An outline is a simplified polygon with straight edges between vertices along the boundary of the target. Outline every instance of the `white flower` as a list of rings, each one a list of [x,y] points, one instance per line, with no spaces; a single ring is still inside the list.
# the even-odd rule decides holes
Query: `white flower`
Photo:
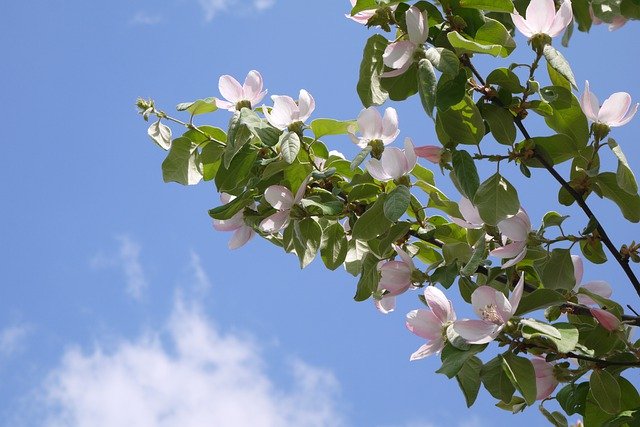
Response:
[[[570,0],[565,0],[556,13],[554,0],[531,0],[526,11],[526,19],[517,13],[511,15],[514,24],[522,34],[528,38],[532,38],[535,34],[545,34],[551,37],[559,35],[569,24],[573,18],[572,8]]]
[[[306,90],[302,89],[299,94],[299,99],[297,103],[290,96],[279,96],[275,95],[271,97],[274,103],[270,113],[264,106],[263,111],[269,123],[273,126],[281,130],[285,130],[292,124],[298,122],[304,122],[308,119],[315,108],[315,102],[312,96]]]
[[[631,96],[625,92],[617,92],[611,95],[600,107],[598,99],[590,90],[588,81],[585,81],[585,89],[580,101],[581,107],[587,118],[596,123],[604,124],[610,127],[616,127],[621,126],[627,123],[633,118],[637,111],[640,104],[636,104],[630,110],[631,104]]]
[[[357,121],[360,132],[362,136],[358,137],[351,133],[349,135],[353,142],[362,148],[365,148],[369,142],[376,140],[381,140],[385,146],[391,143],[397,138],[399,133],[398,124],[398,116],[396,110],[390,107],[386,109],[383,117],[377,109],[373,107],[368,107],[360,112]]]
[[[218,231],[234,231],[234,233],[228,244],[229,249],[236,249],[244,245],[253,237],[255,233],[253,229],[245,224],[243,211],[240,211],[228,220],[213,220],[213,227]],[[225,193],[221,193],[220,198],[222,203],[226,204],[232,201],[236,197]]]
[[[387,181],[397,179],[411,172],[415,165],[417,160],[410,137],[406,138],[404,145],[404,150],[394,147],[387,148],[382,154],[381,160],[375,159],[370,159],[366,166],[367,170],[372,177],[380,181]]]
[[[420,11],[416,6],[411,6],[405,13],[408,36],[408,39],[398,41],[391,43],[387,46],[383,55],[383,61],[386,66],[394,70],[383,73],[380,77],[394,77],[402,74],[407,71],[412,64],[414,52],[422,46],[426,42],[429,32],[428,20],[426,11]]]
[[[220,108],[226,109],[230,111],[234,111],[239,103],[243,101],[249,102],[253,108],[263,99],[267,92],[265,89],[263,92],[263,80],[261,75],[257,70],[253,70],[248,73],[242,86],[236,79],[229,75],[224,75],[219,78],[219,91],[226,101],[216,98],[216,105]]]

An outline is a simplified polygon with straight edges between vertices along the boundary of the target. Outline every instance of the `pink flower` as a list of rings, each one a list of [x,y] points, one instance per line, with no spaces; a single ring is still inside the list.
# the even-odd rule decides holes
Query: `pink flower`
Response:
[[[452,328],[465,340],[471,344],[482,344],[487,343],[495,339],[513,316],[516,311],[523,293],[524,281],[524,273],[522,273],[520,279],[509,298],[507,299],[502,292],[488,286],[480,286],[471,294],[472,305],[481,320],[475,320],[465,319],[454,322]]]
[[[600,308],[591,308],[590,311],[593,317],[606,329],[611,332],[619,329],[621,325],[621,321],[615,315],[610,312]]]
[[[384,296],[380,299],[375,301],[376,308],[384,314],[391,312],[395,309],[395,297],[407,291],[412,285],[411,274],[416,268],[410,255],[396,245],[392,245],[401,260],[399,261],[394,260],[379,262],[378,269],[380,273],[380,278],[377,291],[385,291]]]
[[[463,228],[470,229],[477,229],[482,228],[484,224],[476,207],[472,203],[468,198],[462,197],[458,204],[460,212],[464,219],[460,219],[455,217],[451,217],[451,221]]]
[[[438,146],[432,146],[426,145],[428,146],[415,147],[415,152],[418,157],[423,158],[435,164],[440,164],[443,148]]]
[[[370,18],[373,17],[376,11],[374,8],[370,10],[366,10],[359,12],[352,16],[350,13],[345,14],[346,17],[360,24],[366,25]],[[357,0],[350,0],[352,8],[356,6]]]
[[[236,79],[228,75],[221,76],[219,80],[219,90],[221,94],[226,100],[221,100],[216,98],[216,105],[221,108],[231,111],[235,110],[238,103],[245,101],[250,102],[252,109],[263,99],[267,92],[265,89],[263,92],[263,80],[261,75],[257,70],[253,70],[248,73],[242,86]]]
[[[450,324],[456,320],[456,315],[453,309],[451,301],[447,299],[444,293],[434,286],[428,286],[424,291],[424,296],[430,310],[419,309],[409,312],[406,317],[406,325],[409,330],[416,335],[427,340],[427,343],[423,345],[415,352],[411,355],[410,360],[417,360],[439,352],[444,348],[445,343],[446,329]]]
[[[588,305],[598,305],[593,299],[586,295],[578,293],[581,288],[585,289],[604,298],[610,298],[612,294],[612,289],[606,281],[592,281],[582,285],[583,273],[584,270],[582,258],[576,255],[571,256],[573,264],[575,280],[576,284],[573,291],[579,294],[577,296],[579,304]]]
[[[417,159],[414,150],[413,145],[410,138],[406,138],[404,144],[404,150],[394,147],[387,148],[383,153],[380,160],[374,158],[369,160],[366,166],[367,170],[372,177],[380,181],[387,181],[397,179],[409,173],[415,167]]]
[[[554,0],[531,0],[526,11],[526,19],[517,13],[511,15],[514,24],[525,37],[530,38],[537,34],[545,34],[551,37],[559,35],[569,24],[573,18],[571,0],[564,1],[556,13]]]
[[[554,365],[545,361],[546,360],[540,357],[535,357],[530,360],[534,368],[536,380],[536,387],[537,391],[536,400],[540,400],[545,399],[550,396],[557,386],[558,386],[559,382],[554,375]]]
[[[228,244],[229,249],[233,250],[243,246],[245,244],[253,237],[255,233],[253,229],[245,224],[243,211],[240,211],[227,220],[213,220],[213,227],[218,231],[234,231],[234,233]],[[232,201],[236,197],[225,193],[221,193],[220,198],[223,204],[226,204]]]
[[[273,126],[281,130],[287,129],[292,124],[298,122],[304,122],[308,119],[315,108],[315,102],[312,96],[306,90],[302,89],[299,93],[299,99],[297,103],[290,96],[279,96],[275,95],[271,97],[275,103],[270,113],[264,106],[263,111],[269,123]]]
[[[526,256],[528,235],[531,230],[531,222],[526,212],[521,208],[517,214],[498,223],[498,228],[503,236],[503,246],[490,252],[490,255],[504,259],[511,258],[510,261],[503,264],[502,268],[505,269],[518,263]]]
[[[588,80],[585,83],[585,90],[580,100],[580,104],[585,115],[593,122],[604,124],[610,127],[616,127],[621,126],[629,122],[636,113],[640,104],[635,104],[630,111],[631,103],[631,96],[625,92],[618,92],[611,95],[600,107],[598,99],[594,94],[590,92]]]
[[[422,46],[428,38],[429,30],[427,15],[427,11],[421,11],[416,7],[412,5],[405,13],[408,36],[408,39],[401,40],[391,43],[387,46],[383,55],[383,61],[386,66],[394,70],[383,73],[380,77],[394,77],[402,74],[407,71],[412,64],[414,52]]]
[[[368,107],[360,112],[357,120],[358,126],[362,136],[358,138],[354,134],[350,133],[349,135],[353,142],[362,148],[365,148],[369,142],[376,140],[380,140],[385,146],[393,142],[399,134],[398,123],[398,116],[396,110],[390,107],[386,109],[383,118],[376,108],[372,107]]]
[[[302,200],[308,183],[310,179],[310,176],[303,181],[295,195],[286,187],[279,185],[273,185],[268,187],[265,191],[264,196],[266,201],[278,211],[261,221],[259,228],[263,231],[269,233],[273,233],[277,232],[286,226],[289,221],[292,208]]]

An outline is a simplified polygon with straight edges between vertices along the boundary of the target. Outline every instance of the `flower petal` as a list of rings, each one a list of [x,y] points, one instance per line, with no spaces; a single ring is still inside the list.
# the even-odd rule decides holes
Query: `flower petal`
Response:
[[[274,208],[280,211],[287,210],[291,209],[294,204],[294,198],[290,190],[284,186],[278,185],[273,185],[268,187],[265,191],[264,195],[267,202]]]
[[[543,358],[537,357],[533,357],[531,361],[534,368],[536,380],[536,387],[537,391],[536,400],[541,400],[550,396],[559,383],[553,374],[554,369],[552,364],[548,363]]]
[[[233,231],[245,225],[244,223],[243,212],[239,212],[227,220],[213,220],[213,226],[215,230],[224,232],[229,231]]]
[[[487,343],[495,339],[501,330],[502,327],[489,322],[478,320],[462,319],[455,322],[451,326],[455,332],[459,335],[466,341],[471,344],[482,344]]]
[[[509,301],[502,292],[485,285],[479,287],[472,293],[471,298],[472,305],[478,316],[485,320],[496,324],[500,323],[501,324],[505,323],[510,319],[512,311],[512,307]]]
[[[631,98],[629,94],[625,92],[618,92],[613,94],[606,100],[604,102],[598,114],[598,121],[607,124],[617,125],[625,116],[629,109],[631,102]]]
[[[381,181],[388,181],[394,179],[390,175],[386,173],[383,167],[381,162],[377,159],[370,159],[367,164],[366,168],[370,175],[375,179]]]
[[[514,289],[510,295],[508,300],[511,306],[511,315],[515,314],[520,302],[523,293],[525,280],[525,274],[526,273],[522,272],[519,280]]]
[[[443,339],[437,339],[423,345],[415,352],[410,356],[410,361],[418,360],[424,358],[433,354],[436,354],[443,350],[445,344]]]
[[[526,21],[528,26],[534,34],[537,33],[546,33],[550,28],[556,13],[554,0],[531,0],[526,10]]]
[[[615,331],[620,327],[621,323],[619,319],[615,315],[608,311],[601,309],[597,308],[589,309],[591,313],[602,326],[609,331]]]
[[[399,178],[406,173],[407,165],[407,160],[402,150],[396,147],[386,148],[381,157],[381,163],[385,173],[393,179]]]
[[[283,130],[291,123],[298,120],[299,114],[299,110],[297,105],[291,97],[274,95],[270,98],[275,102],[270,114],[265,114],[270,124],[279,129]]]
[[[600,108],[598,99],[595,94],[590,91],[589,82],[585,80],[585,88],[583,93],[580,99],[580,104],[583,111],[587,118],[594,122],[598,122],[598,113]]]
[[[396,302],[396,296],[388,295],[383,297],[379,300],[375,300],[375,305],[378,310],[383,314],[387,314],[395,310]]]
[[[501,233],[513,241],[521,242],[527,240],[529,232],[531,231],[531,223],[528,216],[524,210],[520,209],[517,214],[509,218],[503,220],[498,223],[498,227]]]
[[[585,284],[581,287],[591,292],[604,298],[610,298],[612,294],[612,289],[610,285],[605,281],[592,281]],[[582,294],[578,294],[577,298],[580,304],[589,305],[598,305],[593,299],[586,295]]]
[[[517,13],[513,14],[511,14],[511,16],[513,23],[516,27],[525,37],[530,38],[534,35],[534,33],[529,27],[526,21],[522,16]]]
[[[402,41],[395,42],[388,45],[383,55],[383,61],[385,66],[394,69],[402,69],[409,64],[412,59],[413,53],[416,47],[415,44],[407,40],[400,40]]]
[[[305,122],[310,116],[315,109],[315,100],[306,90],[302,89],[299,93],[299,99],[298,103],[299,107],[299,113],[298,120]]]
[[[294,205],[300,203],[300,202],[303,198],[307,189],[307,186],[312,176],[313,175],[308,175],[302,183],[301,183],[296,192],[293,202]]]
[[[442,330],[443,326],[442,323],[434,313],[430,311],[422,309],[417,310],[413,310],[406,315],[406,326],[409,331],[422,338],[429,340],[433,340],[442,336]]]
[[[574,288],[575,289],[577,289],[580,285],[582,283],[584,268],[583,262],[580,256],[575,255],[571,255],[572,262],[574,271],[575,282],[576,284]]]
[[[464,197],[462,197],[458,204],[459,205],[459,209],[465,220],[471,224],[475,225],[479,227],[483,226],[483,221],[480,216],[478,209],[474,206],[470,200]]]
[[[490,255],[493,256],[504,259],[510,258],[514,258],[522,252],[523,248],[526,248],[526,242],[513,242],[499,248],[495,249],[490,252]]]
[[[231,238],[228,243],[228,248],[232,250],[236,249],[244,245],[253,237],[255,233],[252,228],[247,226],[243,226],[236,230]]]
[[[501,268],[506,269],[517,264],[518,263],[526,256],[527,251],[527,247],[525,245],[523,249],[523,250],[513,258],[507,262],[504,263]]]
[[[401,259],[412,271],[415,270],[415,265],[411,256],[406,252],[399,246],[395,244],[391,244],[393,248]]]
[[[636,104],[631,108],[625,117],[624,117],[616,123],[614,124],[609,125],[613,127],[621,126],[626,124],[634,117],[637,112],[640,105],[640,104]]]
[[[440,320],[441,324],[447,322],[456,320],[456,316],[451,303],[442,291],[434,286],[427,286],[424,291],[424,296],[427,304],[437,318]]]
[[[243,87],[243,91],[245,99],[251,102],[253,108],[257,104],[263,99],[266,94],[266,91],[262,91],[263,87],[263,80],[261,74],[255,70],[251,70],[248,74],[244,82]]]
[[[411,6],[405,13],[406,23],[408,32],[409,40],[416,45],[419,45],[425,42],[428,37],[428,33],[429,27],[425,25],[426,21],[425,16],[421,10],[414,6]]]
[[[560,7],[558,11],[555,15],[553,19],[551,24],[545,33],[551,37],[555,37],[559,35],[569,24],[573,20],[572,5],[570,0],[565,0]]]
[[[435,164],[439,164],[441,159],[442,151],[443,151],[442,147],[436,146],[423,146],[414,148],[415,154],[419,157],[423,158]]]
[[[398,124],[398,116],[396,110],[390,107],[385,110],[384,116],[381,122],[381,131],[377,137],[383,141],[384,145],[388,145],[395,140],[399,133]],[[380,116],[378,112],[378,117]]]
[[[369,140],[380,139],[382,134],[382,124],[383,118],[375,107],[369,107],[362,110],[357,119],[358,126],[363,138]]]
[[[411,138],[407,137],[404,141],[404,153],[406,161],[406,169],[404,174],[408,174],[412,171],[415,166],[417,162],[417,158]]]
[[[401,261],[385,261],[380,268],[380,279],[378,285],[378,291],[386,290],[391,295],[398,295],[408,290],[411,285],[411,270],[408,265]]]
[[[263,231],[267,233],[273,233],[277,232],[283,228],[289,220],[290,216],[290,210],[285,210],[283,211],[279,211],[271,215],[263,220],[260,224],[259,228]]]
[[[219,78],[219,83],[218,87],[221,94],[226,100],[234,104],[241,100],[243,96],[243,92],[242,87],[236,79],[229,75],[224,75]]]

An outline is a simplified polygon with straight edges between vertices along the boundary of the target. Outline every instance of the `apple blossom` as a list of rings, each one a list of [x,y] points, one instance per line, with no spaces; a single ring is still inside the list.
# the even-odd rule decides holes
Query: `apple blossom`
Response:
[[[269,123],[273,126],[281,130],[285,130],[292,124],[301,122],[304,123],[315,109],[315,102],[312,96],[306,90],[302,89],[299,93],[299,99],[297,103],[290,96],[283,96],[275,95],[271,97],[275,104],[269,113],[267,106],[263,107],[263,111]]]
[[[315,166],[319,170],[324,170],[325,166],[326,163],[328,159],[326,159],[319,157],[314,157],[313,161]],[[328,157],[330,158],[333,156],[344,160],[345,156],[340,152],[336,150],[330,150],[328,153]]]
[[[471,298],[472,305],[475,311],[482,320],[477,320],[465,319],[454,322],[452,328],[465,340],[471,344],[482,344],[487,343],[495,339],[513,316],[516,311],[523,293],[524,283],[524,274],[523,272],[516,286],[507,300],[503,293],[489,286],[484,285],[479,287],[472,293]]]
[[[412,285],[411,275],[416,268],[410,255],[396,245],[392,245],[401,260],[382,261],[378,265],[378,269],[380,273],[380,278],[377,291],[381,292],[385,290],[385,294],[379,300],[375,300],[376,309],[385,314],[392,312],[395,308],[395,297],[407,291]]]
[[[277,232],[286,226],[290,218],[292,208],[302,200],[308,183],[310,179],[309,175],[301,184],[298,190],[294,196],[288,188],[280,185],[271,185],[265,190],[264,195],[266,201],[278,211],[261,221],[259,228],[263,231],[269,233],[273,233]]]
[[[542,400],[548,398],[558,385],[559,381],[554,377],[554,365],[548,362],[543,358],[539,357],[533,357],[531,361],[534,368],[536,380],[536,390],[537,388],[536,400]]]
[[[390,107],[385,109],[384,118],[375,107],[369,107],[361,111],[357,119],[358,127],[362,136],[358,137],[351,133],[349,135],[353,142],[363,149],[372,141],[380,140],[385,145],[392,143],[397,137],[399,133],[398,124],[398,116],[396,110]]]
[[[525,18],[517,13],[511,14],[512,19],[514,24],[521,33],[526,37],[530,39],[538,34],[545,34],[550,37],[554,37],[560,34],[569,24],[573,18],[571,0],[565,0],[556,13],[554,0],[531,0],[526,10]]]
[[[375,9],[361,11],[352,16],[350,13],[345,14],[346,17],[356,22],[361,24],[366,25],[370,18],[374,16],[376,11]],[[352,8],[356,6],[357,0],[350,0]]]
[[[571,256],[574,269],[574,275],[576,284],[573,291],[579,294],[577,294],[578,302],[584,305],[598,305],[593,299],[586,295],[578,293],[579,289],[583,288],[590,292],[603,297],[604,298],[609,298],[612,294],[612,289],[606,281],[592,281],[582,285],[582,281],[584,268],[582,258],[576,255]]]
[[[226,101],[216,98],[216,105],[220,108],[226,109],[232,111],[239,109],[243,106],[247,106],[254,107],[263,99],[267,92],[265,89],[263,92],[263,80],[261,75],[257,70],[253,70],[248,73],[242,86],[236,79],[229,75],[224,75],[219,78],[219,91]]]
[[[408,39],[399,40],[388,45],[383,55],[383,61],[386,66],[394,70],[383,73],[380,77],[394,77],[402,74],[407,71],[413,62],[413,56],[416,50],[420,48],[427,40],[429,32],[428,20],[426,11],[421,11],[416,6],[411,6],[405,13]]]
[[[590,312],[595,319],[606,329],[611,332],[617,330],[621,325],[621,321],[612,313],[606,310],[599,308],[591,308]]]
[[[366,166],[367,170],[372,177],[380,181],[387,181],[397,179],[411,172],[415,166],[417,161],[412,142],[410,138],[406,138],[404,144],[404,149],[400,149],[396,147],[392,147],[388,148],[383,152],[380,160],[374,158],[369,160]]]
[[[426,146],[415,147],[415,152],[418,157],[423,158],[435,164],[439,164],[442,156],[443,148],[439,146],[430,146],[428,145]]]
[[[415,352],[411,355],[410,360],[417,360],[439,352],[444,348],[445,342],[446,330],[449,325],[456,320],[456,315],[450,300],[448,300],[443,292],[434,286],[428,286],[424,291],[425,300],[430,310],[419,309],[409,312],[406,317],[406,325],[409,330],[416,335],[427,340],[427,343],[423,345]]]
[[[454,217],[450,217],[452,222],[464,228],[469,229],[477,229],[482,228],[484,224],[476,207],[472,203],[468,198],[462,197],[458,204],[460,212],[464,219]]]
[[[255,234],[254,230],[245,224],[243,211],[240,211],[227,220],[213,220],[213,227],[218,231],[234,231],[234,233],[228,244],[229,249],[233,250],[241,247],[249,241]],[[225,193],[221,193],[220,198],[223,204],[226,204],[232,201],[236,197]]]
[[[624,125],[630,121],[636,113],[640,104],[636,103],[630,110],[631,104],[631,96],[625,92],[617,92],[611,95],[600,107],[598,99],[590,90],[588,81],[586,81],[584,92],[580,100],[580,104],[585,115],[589,119],[595,123],[603,124],[609,127],[616,127]]]
[[[503,220],[498,223],[498,228],[503,238],[503,246],[490,252],[490,255],[504,259],[511,258],[509,261],[503,264],[502,268],[505,269],[518,263],[526,256],[528,235],[531,230],[531,222],[529,217],[524,209],[520,208],[519,212],[515,215],[509,218]],[[511,241],[508,244],[507,239]]]

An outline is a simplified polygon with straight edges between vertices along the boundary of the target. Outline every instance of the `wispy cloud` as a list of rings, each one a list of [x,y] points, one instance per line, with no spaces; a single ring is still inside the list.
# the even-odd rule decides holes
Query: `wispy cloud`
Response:
[[[172,313],[161,331],[149,332],[133,340],[123,340],[110,350],[98,342],[95,349],[88,351],[76,347],[68,350],[42,386],[43,404],[46,408],[43,424],[48,427],[73,426],[109,427],[130,426],[153,427],[187,426],[198,427],[222,426],[245,427],[331,427],[344,425],[343,416],[338,407],[339,385],[332,373],[296,359],[290,363],[291,383],[285,387],[276,385],[266,367],[266,362],[255,339],[220,331],[213,320],[207,317],[198,303],[186,301],[180,295],[175,299]]]
[[[130,19],[130,24],[135,25],[141,25],[146,26],[159,24],[162,20],[161,16],[157,14],[152,14],[143,11],[139,11]]]
[[[6,327],[0,331],[0,358],[6,358],[15,354],[23,349],[26,339],[30,332],[30,327],[25,324],[15,324]]]
[[[190,268],[193,275],[193,287],[196,294],[202,295],[207,293],[211,288],[211,281],[208,275],[204,269],[202,265],[201,260],[199,255],[193,251],[191,251],[190,258]]]
[[[91,261],[91,266],[95,268],[120,267],[125,277],[126,287],[126,291],[129,296],[136,300],[142,299],[144,292],[148,287],[148,283],[140,259],[141,246],[128,235],[121,235],[116,238],[120,243],[118,253],[109,255],[101,254],[96,255]]]
[[[274,6],[276,0],[198,0],[199,3],[203,10],[205,21],[209,22],[220,13],[228,11],[234,8],[244,13],[249,10],[258,11],[262,11],[270,8]]]

